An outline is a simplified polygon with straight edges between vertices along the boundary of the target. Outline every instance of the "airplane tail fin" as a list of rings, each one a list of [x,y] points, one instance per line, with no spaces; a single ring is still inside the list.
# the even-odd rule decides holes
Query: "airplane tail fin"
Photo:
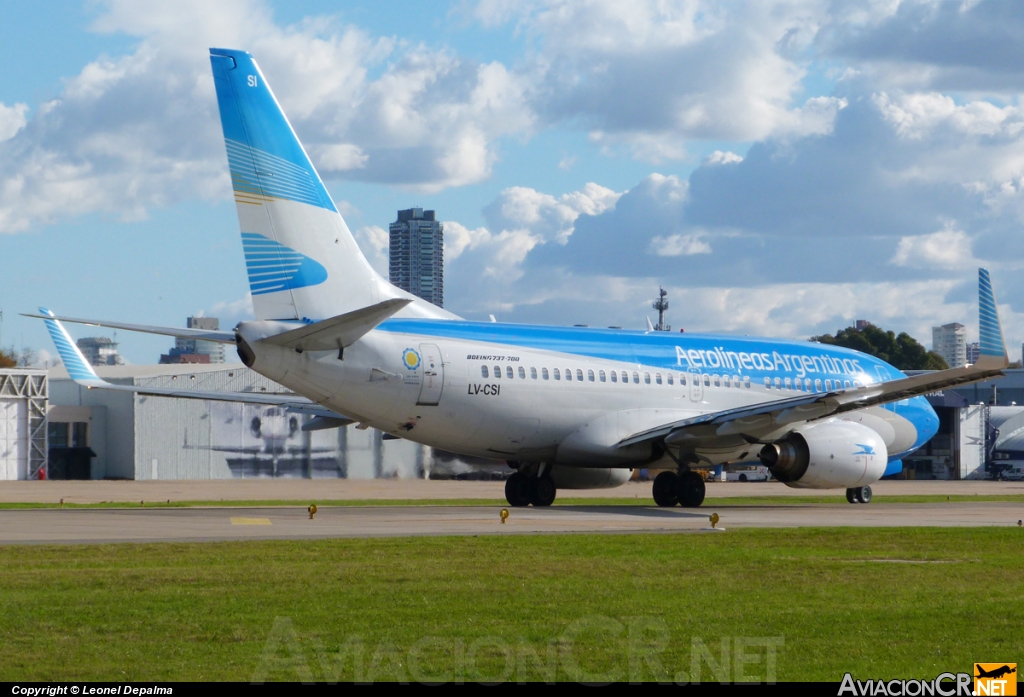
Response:
[[[391,285],[377,274],[365,259],[254,59],[245,51],[214,48],[209,51],[243,243],[243,247],[256,319],[269,320],[322,320],[389,300],[404,298],[413,300],[401,314],[408,316],[451,318],[456,317]]]
[[[989,273],[987,269],[979,268],[979,333],[980,355],[975,367],[985,369],[989,368],[998,369],[1006,368],[1009,364],[1008,358]]]

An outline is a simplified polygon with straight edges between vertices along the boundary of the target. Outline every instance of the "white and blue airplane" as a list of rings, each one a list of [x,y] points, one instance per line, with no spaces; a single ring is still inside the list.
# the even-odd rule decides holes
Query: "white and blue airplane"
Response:
[[[398,289],[375,272],[361,252],[252,56],[241,50],[211,49],[211,59],[255,316],[230,331],[193,330],[61,317],[40,309],[70,377],[85,387],[134,391],[142,394],[274,404],[315,415],[306,428],[329,428],[354,423],[426,445],[466,455],[506,460],[516,471],[507,479],[506,496],[512,506],[550,506],[558,488],[606,488],[623,484],[635,468],[665,469],[654,481],[653,496],[658,506],[699,506],[705,497],[704,481],[694,469],[758,458],[777,479],[794,488],[845,489],[850,503],[868,503],[873,481],[901,469],[901,458],[923,445],[937,432],[938,419],[923,394],[1000,375],[1008,363],[988,272],[980,269],[980,358],[975,365],[909,377],[877,358],[840,347],[779,339],[471,322]],[[114,385],[97,377],[58,320],[234,344],[245,365],[292,390],[294,394],[224,393]]]

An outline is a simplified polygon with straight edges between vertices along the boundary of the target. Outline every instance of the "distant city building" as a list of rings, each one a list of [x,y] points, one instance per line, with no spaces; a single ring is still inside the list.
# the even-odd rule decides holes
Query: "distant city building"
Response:
[[[189,339],[177,338],[175,346],[166,354],[161,355],[159,364],[217,364],[225,362],[224,344],[217,342]],[[219,319],[211,317],[187,317],[187,327],[191,329],[212,330],[219,330]]]
[[[108,337],[87,337],[77,340],[77,345],[88,362],[93,365],[123,365],[123,359],[118,352],[118,344]]]
[[[966,345],[966,362],[970,365],[977,363],[980,356],[980,342],[974,342]]]
[[[389,255],[389,273],[391,283],[439,307],[443,307],[443,225],[435,219],[435,211],[412,208],[398,211],[398,220],[390,224]]]
[[[862,331],[873,325],[870,321],[863,319],[857,319],[855,323],[855,327],[857,331]]]
[[[933,327],[933,350],[944,358],[950,368],[964,367],[967,363],[966,327],[958,323],[951,323],[937,327]]]

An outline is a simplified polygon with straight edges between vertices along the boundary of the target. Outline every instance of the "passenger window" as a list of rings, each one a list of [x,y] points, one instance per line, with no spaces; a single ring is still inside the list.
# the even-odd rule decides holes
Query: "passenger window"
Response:
[[[662,384],[662,376],[660,373],[656,373],[655,376],[655,380],[656,384]]]
[[[623,384],[624,384],[628,383],[629,377],[628,379],[628,374],[626,371],[622,371],[621,374],[621,380]]]
[[[651,384],[651,377],[649,373],[645,371],[644,376],[644,380],[645,384]]]
[[[668,385],[672,385],[674,384],[673,380],[674,380],[673,374],[668,372],[667,377],[667,383]]]
[[[827,379],[824,381],[825,391],[826,391],[830,392],[832,389],[832,385],[831,380]]]
[[[531,367],[530,372],[531,379],[532,379],[536,380],[538,376],[536,367]]]
[[[815,392],[818,392],[822,390],[822,383],[820,379],[815,379],[814,384],[814,388]]]
[[[719,388],[720,384],[720,378],[718,375],[714,375],[713,378],[714,386]]]
[[[583,373],[582,369],[577,369],[576,372],[576,376],[578,381],[582,382],[583,380]],[[593,381],[593,375],[592,371],[590,371],[591,377],[591,381]]]
[[[751,381],[749,376],[744,376],[744,385],[747,389],[751,387]]]
[[[521,366],[518,369],[519,376],[521,379],[525,379],[526,375],[525,368]]]
[[[859,381],[855,380],[853,383],[853,384],[855,388],[859,388],[862,387],[862,383]]]
[[[851,385],[850,381],[846,380],[844,382],[844,388],[846,389],[848,389],[852,386]]]
[[[804,389],[807,393],[812,391],[812,385],[811,380],[808,378],[804,380]]]
[[[501,378],[501,367],[499,366],[494,366],[493,373],[494,371],[494,377],[497,378]]]
[[[565,377],[566,381],[571,381],[572,379],[572,370],[570,369],[566,369],[565,372]]]
[[[787,377],[787,378],[784,379],[784,383],[785,387],[787,390],[792,389],[792,383],[791,379]]]
[[[771,382],[770,378],[766,377],[764,379],[764,386],[769,389],[771,388]]]
[[[489,373],[488,368],[486,365],[482,365],[481,368],[481,375],[484,379],[489,377]]]
[[[777,389],[781,389],[782,385],[781,379],[779,377],[775,377],[774,380],[774,387]]]
[[[710,376],[704,373],[703,378],[703,382],[705,386],[710,386],[711,382],[710,381]]]
[[[617,372],[615,371],[611,371],[610,373],[611,381],[612,383],[616,383],[618,381],[617,378]]]
[[[588,370],[588,379],[591,383],[595,381],[595,374],[593,370]]]
[[[638,371],[634,371],[633,374],[633,380],[634,384],[639,384],[640,380]]]
[[[549,372],[547,368],[543,366],[542,371],[542,379],[545,380],[549,380]]]
[[[684,387],[687,383],[686,378],[687,377],[683,374],[680,375],[679,384]]]
[[[506,367],[506,377],[510,379],[514,377],[513,369],[511,365],[507,366]]]
[[[606,382],[606,373],[604,370],[600,370],[599,373],[599,378],[600,382]]]
[[[560,372],[558,368],[554,368],[556,369],[553,369],[553,374],[554,380],[561,380],[561,377]]]
[[[723,386],[725,387],[729,387],[731,386],[730,381],[730,377],[726,375],[727,376],[723,376]]]

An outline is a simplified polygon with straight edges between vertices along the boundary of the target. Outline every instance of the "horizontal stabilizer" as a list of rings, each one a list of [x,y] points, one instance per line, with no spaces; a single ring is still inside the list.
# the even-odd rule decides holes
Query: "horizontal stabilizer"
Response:
[[[208,391],[174,388],[168,388],[115,384],[109,383],[98,376],[55,315],[45,308],[39,309],[70,378],[83,387],[136,393],[140,395],[221,401],[254,404],[283,406],[292,411],[309,414],[315,417],[326,417],[353,423],[350,419],[299,395],[291,393],[239,392]]]
[[[88,319],[74,318],[49,314],[38,314],[22,313],[22,316],[47,320],[52,320],[130,331],[163,335],[186,339],[236,344],[234,331],[226,331],[193,329],[134,324]]]
[[[334,350],[347,347],[410,303],[410,299],[392,299],[279,334],[263,339],[268,343],[301,351]]]

